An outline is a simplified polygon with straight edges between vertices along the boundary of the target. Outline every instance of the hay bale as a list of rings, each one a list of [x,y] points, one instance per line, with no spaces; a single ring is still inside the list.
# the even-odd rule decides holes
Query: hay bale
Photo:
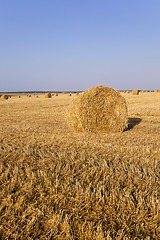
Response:
[[[45,95],[45,98],[52,98],[52,97],[51,93],[45,93],[44,97]]]
[[[154,91],[155,93],[159,93],[160,91],[160,90],[156,89]]]
[[[128,127],[128,119],[127,108],[125,100],[121,95],[121,94],[116,91],[112,88],[108,87],[103,87],[100,86],[89,89],[82,93],[74,99],[73,99],[72,103],[69,107],[66,114],[69,125],[76,130],[81,131],[89,131],[96,132],[100,131],[111,132],[118,132],[122,131]]]
[[[21,98],[21,96],[18,96],[18,98]]]
[[[8,99],[8,95],[5,95],[5,94],[1,96],[1,100],[7,100]]]
[[[134,89],[132,92],[133,95],[139,95],[139,90],[138,89]]]
[[[55,93],[55,96],[58,96],[58,93]]]
[[[31,95],[28,95],[28,97],[31,97]]]
[[[72,96],[72,93],[70,91],[69,96]]]

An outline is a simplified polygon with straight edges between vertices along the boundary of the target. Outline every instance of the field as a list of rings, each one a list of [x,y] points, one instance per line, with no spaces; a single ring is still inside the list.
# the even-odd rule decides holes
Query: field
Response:
[[[127,103],[129,119],[129,128],[122,133],[107,134],[103,133],[90,133],[76,132],[68,126],[65,116],[67,107],[77,95],[60,94],[51,98],[44,98],[44,95],[27,97],[27,95],[13,96],[7,100],[0,101],[0,239],[14,239],[75,240],[84,239],[88,240],[137,239],[160,239],[159,201],[160,177],[160,93],[141,93],[137,95],[122,93]]]

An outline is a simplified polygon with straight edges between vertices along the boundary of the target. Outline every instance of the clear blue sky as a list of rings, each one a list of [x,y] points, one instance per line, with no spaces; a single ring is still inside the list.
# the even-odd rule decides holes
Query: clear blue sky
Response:
[[[83,90],[101,84],[112,87],[116,89],[160,89],[160,0],[0,0],[0,91],[61,90]]]

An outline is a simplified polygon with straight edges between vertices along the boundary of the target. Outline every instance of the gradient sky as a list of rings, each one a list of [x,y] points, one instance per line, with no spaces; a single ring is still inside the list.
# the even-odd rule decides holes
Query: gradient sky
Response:
[[[83,90],[101,84],[112,87],[116,89],[160,89],[160,0],[13,0],[0,0],[0,91],[11,91],[62,90]]]

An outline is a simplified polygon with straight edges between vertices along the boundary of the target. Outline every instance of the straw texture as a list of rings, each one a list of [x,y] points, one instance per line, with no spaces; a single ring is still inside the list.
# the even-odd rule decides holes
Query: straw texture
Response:
[[[81,131],[90,131],[95,132],[99,131],[112,132],[120,132],[127,128],[128,124],[128,119],[127,108],[125,100],[120,93],[109,87],[98,86],[93,88],[89,89],[82,93],[73,100],[67,111],[67,117],[69,125],[75,129]]]

